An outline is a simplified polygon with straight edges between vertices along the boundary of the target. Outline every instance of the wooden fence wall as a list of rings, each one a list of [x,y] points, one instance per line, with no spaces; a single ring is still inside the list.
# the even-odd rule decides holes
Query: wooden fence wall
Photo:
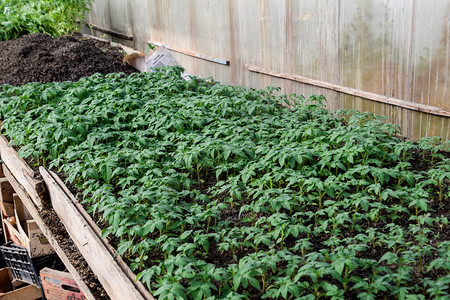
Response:
[[[172,48],[199,54],[212,60],[207,60],[185,54],[174,52],[176,59],[189,72],[202,77],[212,76],[222,83],[259,88],[270,86],[280,86],[283,93],[322,94],[327,97],[329,109],[350,108],[388,116],[389,120],[401,126],[403,135],[415,140],[425,136],[440,136],[445,140],[450,140],[450,1],[445,0],[199,0],[95,0],[86,21],[92,25],[88,31],[98,36],[104,35],[102,28],[114,33],[105,37],[144,50],[148,41],[165,44]],[[401,106],[385,104],[367,99],[372,97],[393,101]],[[436,113],[430,114],[417,111],[429,108]],[[362,92],[371,92],[367,98]],[[118,39],[116,33],[123,35]]]

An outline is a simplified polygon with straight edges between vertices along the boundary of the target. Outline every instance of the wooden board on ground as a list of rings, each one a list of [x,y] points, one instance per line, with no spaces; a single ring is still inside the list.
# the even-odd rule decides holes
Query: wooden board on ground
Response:
[[[113,299],[145,299],[140,293],[133,283],[123,272],[117,263],[90,226],[73,205],[70,199],[44,167],[40,167],[40,172],[45,182],[50,195],[51,202],[54,209],[63,223],[66,229],[81,253],[93,271],[108,294]]]
[[[130,268],[122,259],[117,253],[115,249],[111,246],[106,238],[101,238],[101,230],[86,211],[81,204],[73,195],[64,183],[57,174],[51,171],[48,171],[52,177],[73,203],[75,207],[82,216],[93,230],[97,236],[103,243],[105,247],[110,253],[114,258],[121,268],[127,277],[134,283],[141,294],[146,300],[153,300],[155,299],[141,282],[136,280],[136,276]]]
[[[26,162],[19,158],[17,153],[9,144],[9,143],[2,134],[0,137],[0,156],[3,163],[7,166],[9,170],[14,176],[18,182],[22,185],[26,192],[34,203],[40,210],[42,207],[42,203],[43,197],[45,190],[44,184],[42,180],[38,180],[34,178],[34,171],[28,166]]]
[[[9,181],[16,192],[22,201],[23,204],[36,223],[39,227],[46,238],[60,258],[68,270],[72,275],[87,299],[90,300],[96,300],[87,286],[82,279],[78,272],[75,268],[70,262],[68,258],[52,234],[48,227],[41,218],[38,211],[29,195],[25,190],[19,183],[7,166],[3,162],[2,166],[5,176]]]

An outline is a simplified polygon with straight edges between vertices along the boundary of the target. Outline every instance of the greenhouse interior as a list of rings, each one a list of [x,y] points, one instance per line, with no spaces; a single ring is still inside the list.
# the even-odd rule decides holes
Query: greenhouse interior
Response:
[[[188,0],[0,0],[0,300],[51,300],[138,299],[142,300],[283,299],[382,299],[405,300],[450,299],[450,0],[396,0]]]

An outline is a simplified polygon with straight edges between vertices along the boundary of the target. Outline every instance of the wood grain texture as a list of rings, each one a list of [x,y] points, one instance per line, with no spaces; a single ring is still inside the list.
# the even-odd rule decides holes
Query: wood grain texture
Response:
[[[42,208],[43,200],[45,189],[43,181],[35,178],[34,171],[28,166],[24,160],[20,159],[17,153],[9,144],[9,143],[2,134],[0,137],[0,155],[1,159],[20,184],[25,190],[37,207],[40,209]]]
[[[5,176],[9,181],[13,187],[15,191],[22,201],[23,204],[29,213],[33,218],[49,242],[68,270],[72,275],[80,288],[88,300],[95,300],[95,299],[91,292],[78,273],[52,234],[51,231],[41,218],[38,211],[29,195],[19,183],[11,172],[3,162],[2,166]]]
[[[438,107],[410,102],[381,95],[355,89],[310,78],[292,74],[276,72],[260,68],[255,66],[247,65],[246,68],[251,71],[275,77],[291,80],[332,90],[349,95],[356,96],[362,98],[408,109],[431,114],[441,116],[450,117],[450,112]]]
[[[97,236],[94,231],[73,205],[70,199],[44,167],[40,167],[39,171],[45,182],[50,195],[52,206],[79,250],[93,271],[108,294],[113,299],[145,299],[130,280],[123,272],[114,259]]]
[[[136,276],[126,263],[122,259],[117,253],[115,249],[111,246],[106,238],[101,238],[101,230],[86,211],[79,201],[77,200],[57,174],[51,171],[48,171],[51,176],[60,187],[64,191],[80,214],[86,221],[93,230],[97,236],[102,242],[105,247],[114,258],[119,265],[122,270],[129,279],[134,283],[141,294],[146,300],[156,300],[147,290],[144,285],[140,281],[136,281]]]

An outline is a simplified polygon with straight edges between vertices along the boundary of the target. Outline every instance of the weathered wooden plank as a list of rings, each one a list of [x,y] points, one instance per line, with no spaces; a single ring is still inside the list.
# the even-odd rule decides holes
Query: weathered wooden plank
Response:
[[[126,263],[122,259],[117,253],[115,249],[110,245],[107,239],[101,237],[101,230],[86,211],[79,201],[77,200],[57,174],[51,171],[49,171],[50,174],[55,181],[66,194],[72,202],[75,207],[82,216],[93,230],[97,236],[103,243],[105,247],[115,259],[125,274],[131,281],[135,283],[139,291],[146,300],[154,300],[155,298],[149,293],[145,287],[140,281],[136,281],[136,276]]]
[[[69,198],[56,181],[52,177],[44,167],[39,167],[40,173],[46,184],[49,192],[52,205],[55,211],[60,218],[66,229],[81,253],[93,271],[108,294],[113,299],[144,299],[137,289],[128,277],[126,277],[117,263],[90,226],[77,210]]]
[[[38,211],[29,195],[19,183],[11,172],[3,162],[2,166],[5,176],[9,181],[13,187],[15,191],[22,201],[23,204],[36,222],[49,242],[68,270],[72,275],[87,299],[91,300],[95,300],[95,298],[92,294],[90,290],[84,282],[78,272],[74,267],[52,234],[48,227],[41,218]]]
[[[27,163],[20,158],[17,153],[9,144],[9,143],[2,134],[0,137],[0,153],[1,159],[20,184],[22,185],[27,193],[38,208],[41,210],[42,206],[45,189],[43,181],[35,179],[33,170],[27,165]]]
[[[54,180],[58,183],[60,187],[66,194],[72,202],[75,207],[82,216],[93,230],[97,236],[103,243],[105,247],[115,259],[125,274],[131,281],[135,283],[139,291],[146,300],[153,300],[155,299],[147,290],[144,285],[140,281],[136,281],[136,276],[126,263],[122,259],[117,253],[115,249],[110,245],[107,239],[101,237],[101,230],[86,211],[79,201],[77,200],[57,174],[51,171],[48,171]]]
[[[384,96],[347,87],[306,77],[293,74],[288,74],[269,70],[249,65],[247,65],[247,69],[251,71],[275,77],[287,79],[311,85],[313,85],[333,90],[350,95],[383,103],[413,110],[441,116],[450,117],[450,112],[446,111],[439,107],[430,106]]]

